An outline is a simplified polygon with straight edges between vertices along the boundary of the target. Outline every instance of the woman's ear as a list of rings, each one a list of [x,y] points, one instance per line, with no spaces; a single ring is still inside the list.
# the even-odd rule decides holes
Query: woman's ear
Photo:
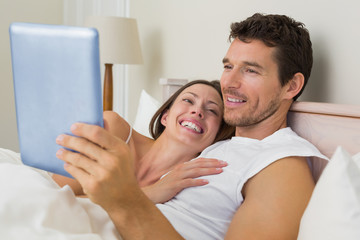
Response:
[[[161,119],[161,123],[165,128],[167,124],[167,118],[169,110],[167,108],[163,113]]]
[[[304,76],[302,73],[298,72],[299,73],[294,74],[293,78],[287,83],[287,90],[285,96],[286,94],[286,98],[291,99],[295,96],[300,92],[304,85]]]

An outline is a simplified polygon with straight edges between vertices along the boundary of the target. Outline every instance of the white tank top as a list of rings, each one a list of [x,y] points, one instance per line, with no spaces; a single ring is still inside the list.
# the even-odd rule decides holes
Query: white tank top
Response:
[[[133,127],[129,126],[129,134],[127,140],[126,139],[125,143],[128,144],[131,138],[132,134],[132,128]]]
[[[228,165],[221,174],[206,176],[209,181],[209,184],[199,187],[186,188],[171,200],[163,204],[157,204],[157,206],[168,219],[178,232],[186,239],[202,240],[213,239],[223,239],[233,216],[243,202],[242,189],[247,180],[275,161],[282,158],[292,156],[300,156],[307,157],[314,156],[325,159],[328,159],[323,155],[310,143],[299,136],[289,128],[285,128],[278,131],[262,140],[258,140],[240,137],[234,137],[230,140],[219,142],[205,149],[199,157],[215,158],[226,161]]]

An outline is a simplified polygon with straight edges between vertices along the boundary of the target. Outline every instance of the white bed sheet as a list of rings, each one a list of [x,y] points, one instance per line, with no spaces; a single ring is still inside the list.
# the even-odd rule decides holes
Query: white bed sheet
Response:
[[[19,154],[6,149],[0,149],[0,239],[34,239],[39,240],[58,239],[75,240],[121,239],[114,226],[107,214],[101,207],[93,203],[88,198],[77,198],[68,186],[61,188],[56,184],[46,172],[40,170],[36,170],[22,164],[20,158]]]

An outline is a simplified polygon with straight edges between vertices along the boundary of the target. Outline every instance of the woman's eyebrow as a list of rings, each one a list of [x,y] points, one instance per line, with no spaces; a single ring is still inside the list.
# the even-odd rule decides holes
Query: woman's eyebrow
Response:
[[[192,95],[196,98],[200,98],[199,97],[196,93],[190,92],[184,92],[184,94],[188,94],[187,93]],[[217,105],[219,107],[221,106],[217,103],[213,101],[209,100],[208,103]]]
[[[182,95],[189,94],[193,95],[194,97],[198,97],[198,95],[192,92],[188,91],[185,92],[185,90],[182,94]]]

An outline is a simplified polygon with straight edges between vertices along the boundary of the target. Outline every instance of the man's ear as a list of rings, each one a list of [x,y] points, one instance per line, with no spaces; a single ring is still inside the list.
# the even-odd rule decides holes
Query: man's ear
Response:
[[[164,111],[161,118],[161,123],[165,128],[167,124],[167,118],[169,110],[170,109],[168,109]]]
[[[304,85],[304,76],[302,73],[298,72],[299,73],[294,74],[293,78],[288,82],[286,88],[287,86],[287,92],[286,90],[285,96],[286,98],[291,99],[295,96],[300,92]]]

